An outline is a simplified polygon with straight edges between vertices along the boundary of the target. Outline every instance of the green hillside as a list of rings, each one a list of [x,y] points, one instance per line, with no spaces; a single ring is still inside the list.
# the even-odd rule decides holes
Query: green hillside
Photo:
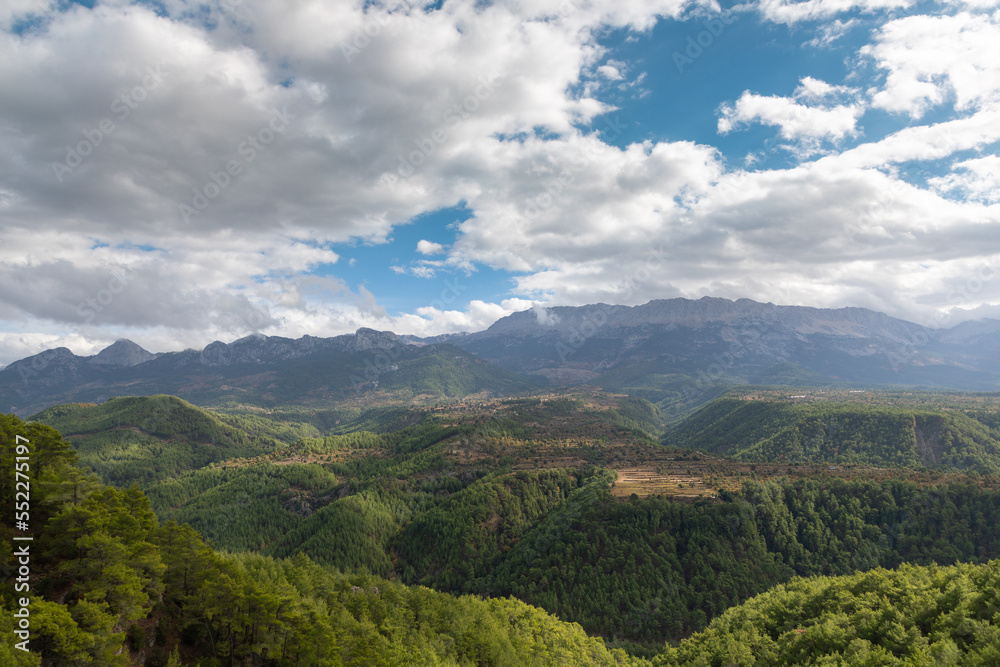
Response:
[[[915,467],[889,469],[855,465],[748,463],[658,444],[661,414],[645,400],[588,389],[513,399],[484,399],[411,408],[386,406],[309,415],[307,408],[226,413],[218,423],[242,433],[233,423],[260,433],[326,432],[282,447],[217,461],[142,484],[159,523],[188,523],[202,538],[242,559],[307,559],[317,567],[409,586],[424,585],[446,594],[517,599],[567,621],[638,658],[654,658],[664,646],[700,631],[730,608],[798,576],[835,576],[910,563],[984,562],[1000,555],[1000,493],[997,478]],[[956,414],[992,434],[996,427],[985,405],[968,414],[927,406],[772,403],[796,408],[780,418],[796,418],[804,409],[840,415]],[[83,424],[117,430],[117,423],[99,422],[93,407],[63,406]],[[888,440],[879,416],[859,429],[873,446]]]
[[[433,347],[433,353],[415,354],[412,359],[403,357],[397,365],[397,371],[380,374],[377,380],[378,390],[396,395],[401,399],[425,396],[439,398],[458,398],[485,392],[497,396],[516,394],[536,390],[539,384],[526,377],[501,368],[476,357],[455,346],[447,344],[439,344]],[[372,383],[364,385],[363,390],[373,391]]]
[[[270,433],[260,434],[249,432],[183,400],[172,396],[113,398],[101,404],[66,404],[49,408],[31,417],[31,421],[41,422],[59,430],[78,452],[81,462],[93,470],[107,483],[122,486],[138,483],[143,486],[206,466],[210,463],[237,457],[253,456],[279,448],[281,444]]]
[[[30,591],[16,591],[10,578],[0,583],[0,631],[9,638],[0,647],[0,664],[13,666],[72,665],[122,666],[143,663],[151,667],[167,665],[300,665],[307,666],[432,664],[451,665],[551,664],[622,665],[632,662],[622,652],[610,652],[600,639],[589,638],[581,629],[515,600],[456,598],[422,588],[409,588],[371,576],[341,574],[322,568],[302,556],[292,560],[275,560],[255,555],[223,556],[210,550],[190,527],[158,522],[145,497],[136,489],[121,491],[80,477],[74,451],[53,429],[0,414],[0,460],[11,470],[16,453],[32,460],[27,474],[33,493]],[[30,594],[28,652],[12,646],[17,600]],[[8,516],[14,515],[14,488],[6,475],[0,489],[0,505]],[[0,541],[8,554],[13,554],[12,529],[6,522],[0,526]],[[16,452],[17,435],[29,440]]]
[[[662,439],[664,446],[697,449],[746,461],[815,462],[910,468],[928,467],[948,470],[995,474],[1000,473],[1000,444],[996,427],[961,411],[829,401],[802,403],[788,401],[721,398],[707,405],[669,429]]]
[[[757,666],[865,665],[887,667],[917,665],[984,667],[1000,664],[1000,560],[977,566],[925,567],[904,566],[895,571],[879,570],[835,578],[798,579],[776,588],[726,612],[705,630],[653,660],[656,667],[671,667],[712,665]]]
[[[943,564],[1000,557],[1000,539],[993,528],[1000,520],[1000,497],[993,478],[981,478],[978,484],[940,475],[915,482],[897,477],[870,481],[871,468],[856,478],[834,478],[812,467],[806,477],[749,481],[700,501],[674,496],[616,497],[616,473],[600,466],[643,459],[655,447],[615,425],[622,415],[563,399],[542,403],[521,399],[503,404],[512,411],[482,422],[482,412],[450,413],[393,433],[360,432],[304,441],[293,448],[230,467],[201,470],[156,485],[148,492],[160,517],[187,521],[222,547],[286,558],[303,553],[316,562],[458,594],[473,593],[490,597],[515,596],[641,655],[653,655],[666,639],[678,640],[700,629],[728,608],[795,576],[844,574],[906,562]],[[585,434],[609,438],[603,445],[568,445]],[[540,440],[521,440],[527,434],[551,438],[558,433],[565,439],[543,447]],[[680,452],[679,466],[693,464]],[[517,470],[530,461],[535,469]],[[557,467],[537,467],[548,460]]]

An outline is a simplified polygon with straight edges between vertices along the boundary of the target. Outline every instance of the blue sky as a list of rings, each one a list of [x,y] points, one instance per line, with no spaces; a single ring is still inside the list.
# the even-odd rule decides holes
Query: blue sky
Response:
[[[536,2],[300,2],[293,6],[252,0],[63,3],[18,0],[0,9],[0,89],[0,365],[58,344],[88,355],[124,336],[156,351],[196,347],[258,331],[273,335],[337,335],[364,326],[420,335],[483,329],[505,314],[538,306],[644,302],[656,298],[717,296],[826,307],[863,306],[934,327],[1000,314],[1000,233],[1000,11],[995,0],[916,2],[908,0],[767,0],[725,5],[677,0],[540,0]]]

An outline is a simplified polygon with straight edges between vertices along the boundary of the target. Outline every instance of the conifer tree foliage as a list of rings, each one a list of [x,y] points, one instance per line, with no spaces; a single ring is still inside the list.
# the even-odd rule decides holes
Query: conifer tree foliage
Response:
[[[31,418],[59,429],[73,445],[83,463],[100,475],[105,482],[126,487],[136,482],[143,487],[225,459],[254,456],[279,449],[283,445],[266,430],[259,427],[261,420],[240,420],[246,428],[236,426],[175,396],[157,395],[148,397],[117,397],[100,404],[63,404],[46,409]]]
[[[286,561],[253,554],[226,556],[213,551],[193,528],[170,521],[161,525],[139,488],[119,489],[105,486],[78,471],[75,453],[54,429],[0,414],[0,458],[6,470],[13,470],[16,436],[29,438],[36,556],[32,564],[30,653],[16,649],[6,640],[0,647],[0,664],[39,667],[155,665],[193,664],[207,666],[292,665],[331,667],[343,665],[464,664],[484,665],[534,664],[622,665],[634,662],[621,651],[609,651],[600,639],[588,637],[578,625],[564,623],[540,610],[513,599],[456,598],[424,588],[411,588],[367,575],[346,575],[317,565],[302,553]],[[0,630],[12,637],[16,593],[8,576],[0,586]],[[14,486],[0,485],[0,507],[13,514]],[[10,524],[5,522],[2,537],[8,555],[13,553]],[[152,645],[144,641],[146,627],[156,628]],[[4,573],[12,571],[9,556]]]
[[[881,569],[835,578],[823,577],[795,579],[726,612],[706,629],[674,647],[669,647],[652,662],[658,667],[717,665],[753,666],[830,665],[959,665],[974,667],[1000,664],[1000,560],[988,564],[920,567],[905,565],[894,571]]]
[[[698,449],[749,461],[817,462],[874,466],[915,468],[926,467],[984,474],[1000,474],[1000,441],[995,427],[996,413],[937,409],[927,407],[830,402],[800,403],[766,400],[747,400],[725,397],[711,402],[675,425],[664,434],[662,441],[667,446]]]

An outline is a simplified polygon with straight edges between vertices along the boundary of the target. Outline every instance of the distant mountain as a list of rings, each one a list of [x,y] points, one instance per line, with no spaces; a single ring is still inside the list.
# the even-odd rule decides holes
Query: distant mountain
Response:
[[[487,330],[451,339],[454,344],[478,356],[515,371],[543,376],[556,384],[588,382],[619,390],[646,390],[654,402],[667,394],[700,394],[716,383],[825,385],[890,384],[977,390],[1000,390],[1000,321],[969,322],[949,330],[934,330],[863,308],[824,309],[705,297],[698,300],[679,299],[659,300],[633,307],[602,304],[523,311],[500,319]]]
[[[27,415],[54,404],[76,401],[100,402],[116,395],[174,394],[201,406],[234,402],[258,405],[327,404],[372,397],[400,400],[464,396],[481,392],[503,395],[529,390],[537,383],[566,384],[588,383],[651,400],[670,417],[717,396],[719,386],[735,384],[818,386],[898,385],[973,391],[1000,391],[1000,320],[968,322],[949,329],[934,330],[863,308],[826,309],[705,297],[698,300],[679,299],[657,300],[638,306],[595,305],[528,310],[504,317],[484,331],[422,338],[360,328],[355,334],[326,338],[307,336],[297,339],[252,335],[230,343],[214,342],[203,349],[155,355],[124,339],[92,357],[78,357],[66,348],[56,348],[13,363],[0,371],[0,409]]]
[[[530,380],[479,359],[449,344],[411,345],[393,333],[361,328],[354,334],[325,338],[307,336],[297,339],[251,335],[229,343],[215,342],[200,350],[153,354],[124,339],[95,355],[82,358],[62,346],[13,363],[0,372],[0,410],[26,415],[56,404],[75,402],[103,402],[115,396],[170,394],[203,406],[236,403],[265,406],[284,405],[327,406],[345,402],[426,399],[464,396],[481,392],[500,395],[523,392],[537,386]]]
[[[149,352],[133,342],[126,339],[120,339],[113,344],[96,355],[87,359],[93,364],[106,366],[125,367],[131,367],[154,359],[157,355]]]

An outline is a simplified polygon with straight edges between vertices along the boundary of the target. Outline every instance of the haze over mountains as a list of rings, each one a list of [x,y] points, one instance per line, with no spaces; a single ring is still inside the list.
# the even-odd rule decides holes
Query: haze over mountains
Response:
[[[116,395],[174,394],[203,405],[232,399],[254,404],[351,399],[373,391],[403,391],[396,398],[459,396],[484,391],[499,395],[526,390],[537,384],[597,384],[611,389],[638,388],[655,402],[669,395],[690,397],[717,383],[848,385],[904,385],[969,390],[1000,390],[1000,320],[981,320],[938,331],[863,308],[823,309],[707,297],[697,300],[678,299],[658,300],[637,307],[598,305],[528,310],[502,318],[483,332],[420,338],[364,329],[349,335],[293,339],[255,334],[230,343],[214,342],[203,349],[154,354],[124,339],[91,357],[76,356],[67,348],[55,348],[13,363],[0,371],[0,408],[24,415],[66,401],[101,401]]]

